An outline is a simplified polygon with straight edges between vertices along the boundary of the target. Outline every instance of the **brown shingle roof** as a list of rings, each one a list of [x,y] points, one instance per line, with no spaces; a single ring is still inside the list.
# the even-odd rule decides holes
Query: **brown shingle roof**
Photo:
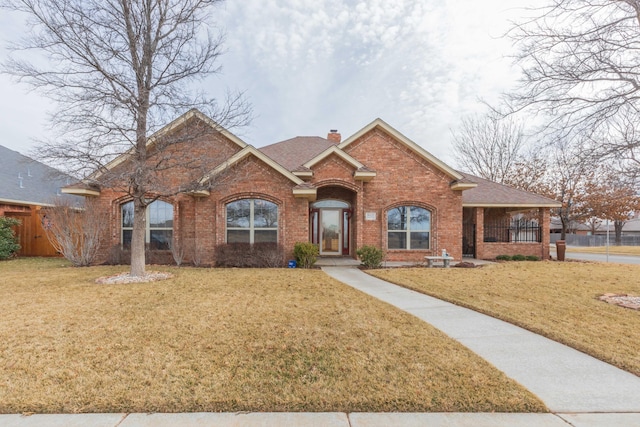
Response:
[[[318,155],[328,148],[336,144],[336,142],[328,140],[324,138],[315,136],[299,136],[287,140],[276,143],[260,148],[259,150],[286,168],[291,171],[296,170],[305,163]]]
[[[463,191],[462,195],[463,205],[473,205],[478,206],[489,205],[512,206],[523,206],[560,207],[560,203],[552,199],[505,185],[496,183],[488,180],[465,173],[459,172],[465,180],[477,183],[478,187]]]

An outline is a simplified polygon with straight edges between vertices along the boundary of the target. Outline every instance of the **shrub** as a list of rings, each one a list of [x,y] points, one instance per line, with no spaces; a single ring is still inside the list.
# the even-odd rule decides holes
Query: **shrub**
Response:
[[[245,243],[227,243],[216,247],[215,253],[216,257],[216,266],[221,267],[260,268],[271,268],[282,267],[284,263],[284,251],[281,245],[274,243],[257,243],[253,244]]]
[[[496,260],[508,261],[512,260],[512,257],[508,255],[498,255],[497,257],[496,255]]]
[[[525,261],[526,259],[525,255],[517,254],[515,255],[514,255],[510,258],[514,261]]]
[[[20,221],[16,219],[2,216],[0,219],[0,259],[7,259],[13,256],[20,248],[14,231],[12,227],[19,225]]]
[[[308,242],[296,242],[293,251],[297,264],[301,268],[309,268],[313,266],[317,260],[319,253],[319,249],[318,245]]]
[[[374,246],[366,245],[355,251],[361,260],[363,265],[367,268],[380,268],[382,260],[384,255],[382,250]]]
[[[109,223],[107,210],[100,205],[99,201],[87,197],[81,209],[66,199],[57,200],[54,206],[41,210],[42,221],[45,226],[45,233],[52,246],[75,266],[90,266],[97,260],[102,238],[107,232]]]
[[[529,261],[539,261],[540,259],[539,257],[532,255],[528,255],[530,256],[526,256],[526,260]]]

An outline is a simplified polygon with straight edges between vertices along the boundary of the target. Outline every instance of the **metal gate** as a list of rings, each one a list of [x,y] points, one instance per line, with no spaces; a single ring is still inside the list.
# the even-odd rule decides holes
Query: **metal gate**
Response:
[[[463,257],[476,258],[476,250],[475,246],[476,236],[476,228],[475,224],[463,224],[462,250]]]

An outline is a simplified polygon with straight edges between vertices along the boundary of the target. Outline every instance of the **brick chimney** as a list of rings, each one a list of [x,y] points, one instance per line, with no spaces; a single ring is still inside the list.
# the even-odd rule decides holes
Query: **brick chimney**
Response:
[[[336,129],[332,129],[328,134],[327,138],[328,140],[336,143],[340,143],[341,141],[341,135]]]

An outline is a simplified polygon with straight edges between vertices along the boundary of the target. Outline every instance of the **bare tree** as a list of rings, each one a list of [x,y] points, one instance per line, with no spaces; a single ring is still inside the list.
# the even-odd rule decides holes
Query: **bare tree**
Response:
[[[76,266],[88,266],[93,264],[100,248],[101,238],[104,234],[108,225],[108,212],[101,208],[95,199],[86,199],[83,207],[79,208],[66,199],[56,200],[54,207],[49,207],[41,210],[42,220],[46,235],[53,247]]]
[[[578,140],[570,142],[562,141],[557,143],[553,149],[548,180],[540,193],[548,191],[547,196],[562,203],[562,207],[554,209],[553,213],[558,216],[562,224],[561,239],[565,239],[567,230],[573,225],[586,219],[590,216],[587,202],[588,188],[588,183],[592,182],[595,172],[592,153],[583,152],[581,142]]]
[[[495,182],[503,183],[511,173],[514,166],[520,159],[520,154],[525,142],[522,124],[517,122],[513,117],[501,117],[497,114],[492,112],[485,116],[478,116],[463,118],[460,129],[452,132],[453,136],[454,156],[461,168],[470,173]]]
[[[193,82],[219,72],[217,60],[221,53],[222,37],[212,21],[214,6],[222,0],[4,0],[5,7],[27,14],[32,32],[16,47],[15,54],[32,51],[44,53],[48,59],[35,64],[13,58],[5,64],[5,70],[41,90],[57,102],[58,108],[51,118],[61,135],[41,148],[43,160],[53,162],[78,176],[92,179],[89,183],[125,192],[134,201],[134,219],[131,249],[131,276],[145,275],[145,209],[157,198],[200,188],[203,173],[219,163],[220,159],[209,159],[206,134],[223,130],[215,126],[231,127],[244,124],[250,119],[250,109],[240,94],[230,94],[221,104],[193,89]],[[173,124],[181,132],[161,133],[155,138],[148,137],[171,118],[196,106],[214,120],[214,128],[194,122]],[[166,171],[177,169],[183,178],[179,184],[166,179]],[[198,143],[198,152],[182,149],[196,139]],[[125,161],[115,165],[112,160],[123,153]]]
[[[640,209],[640,196],[638,196],[634,182],[619,174],[613,169],[609,167],[603,167],[598,175],[589,184],[587,190],[586,202],[588,209],[592,212],[592,216],[599,218],[601,223],[603,219],[612,221],[614,225],[615,239],[616,245],[620,245],[622,238],[622,229],[627,221],[631,218],[634,212]]]
[[[528,9],[531,18],[517,24],[509,34],[515,42],[519,52],[516,58],[523,71],[523,76],[518,90],[508,96],[511,111],[529,109],[546,115],[549,129],[560,134],[564,140],[570,135],[587,134],[608,135],[607,129],[614,121],[623,129],[635,131],[635,127],[640,120],[640,0],[550,0],[546,6]],[[608,148],[607,153],[619,157],[621,152],[637,148],[637,138],[631,139],[615,138],[600,146]],[[629,165],[639,170],[638,163]]]

